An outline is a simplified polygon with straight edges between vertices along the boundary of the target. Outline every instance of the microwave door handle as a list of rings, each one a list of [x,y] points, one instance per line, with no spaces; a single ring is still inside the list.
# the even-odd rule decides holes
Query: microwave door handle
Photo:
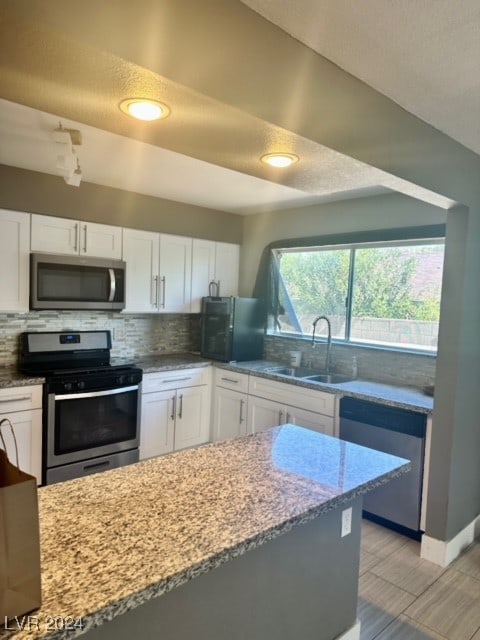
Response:
[[[116,287],[116,283],[115,272],[113,268],[109,268],[108,270],[110,277],[110,294],[109,292],[108,302],[113,302],[115,297]]]

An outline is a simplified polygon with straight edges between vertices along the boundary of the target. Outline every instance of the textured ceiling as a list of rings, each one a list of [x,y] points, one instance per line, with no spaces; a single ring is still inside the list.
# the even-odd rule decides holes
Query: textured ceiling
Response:
[[[321,113],[321,102],[309,102],[307,89],[293,54],[299,55],[296,43],[235,0],[213,0],[201,6],[211,8],[202,12],[194,0],[142,0],[134,4],[126,0],[117,0],[114,13],[109,5],[87,0],[81,3],[56,0],[3,0],[0,9],[0,116],[0,162],[35,170],[56,173],[50,157],[54,155],[48,134],[61,118],[64,125],[81,128],[85,143],[78,151],[85,180],[232,212],[243,213],[375,193],[393,189],[445,207],[452,202],[318,143],[317,137],[335,134],[334,111]],[[173,108],[170,117],[158,123],[137,123],[120,112],[117,105],[126,96],[159,97]],[[260,155],[275,150],[294,151],[301,161],[283,173],[259,163]],[[263,78],[279,73],[278,98],[262,93]],[[280,42],[285,50],[279,69],[272,67],[272,53]],[[300,59],[305,70],[319,62],[305,49]],[[314,136],[302,134],[305,116],[317,131]],[[256,55],[248,44],[248,33],[258,32]],[[208,40],[217,20],[226,26]],[[355,107],[345,101],[338,106],[343,111]],[[291,11],[293,4],[275,2],[285,8]],[[294,6],[313,7],[304,0]],[[258,76],[250,71],[259,66]],[[288,95],[280,87],[289,86]]]
[[[365,3],[352,0],[241,0],[247,5],[294,37],[353,75],[392,99],[407,110],[480,155],[480,0],[421,0],[369,0]]]

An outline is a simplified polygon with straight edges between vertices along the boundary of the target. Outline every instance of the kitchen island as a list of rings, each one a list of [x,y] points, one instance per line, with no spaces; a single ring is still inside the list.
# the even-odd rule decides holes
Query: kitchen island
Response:
[[[87,640],[158,637],[167,640],[216,640],[225,639],[325,640],[358,638],[356,612],[362,494],[409,470],[409,462],[288,424],[261,433],[192,449],[91,476],[39,489],[42,566],[42,609],[32,613],[32,622],[20,630],[12,621],[0,637],[19,639],[68,638],[83,634]]]

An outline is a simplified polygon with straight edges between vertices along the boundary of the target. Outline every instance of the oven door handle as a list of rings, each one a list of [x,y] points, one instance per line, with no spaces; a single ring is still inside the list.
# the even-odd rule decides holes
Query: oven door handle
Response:
[[[110,277],[110,293],[108,298],[108,302],[113,302],[115,297],[116,287],[116,283],[115,272],[113,268],[109,268],[108,270]]]
[[[133,385],[135,386],[123,387],[101,391],[87,392],[57,395],[53,394],[54,400],[70,400],[82,398],[90,398],[94,397],[114,395],[127,392],[134,391],[138,391],[139,388],[138,385]]]

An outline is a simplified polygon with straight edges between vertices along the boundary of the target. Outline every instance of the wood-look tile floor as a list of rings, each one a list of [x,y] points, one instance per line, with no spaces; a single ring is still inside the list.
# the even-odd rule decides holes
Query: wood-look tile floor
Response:
[[[361,622],[361,640],[480,640],[480,540],[473,543],[458,559],[445,569],[420,558],[420,543],[363,519],[362,533],[358,609],[358,617]]]

